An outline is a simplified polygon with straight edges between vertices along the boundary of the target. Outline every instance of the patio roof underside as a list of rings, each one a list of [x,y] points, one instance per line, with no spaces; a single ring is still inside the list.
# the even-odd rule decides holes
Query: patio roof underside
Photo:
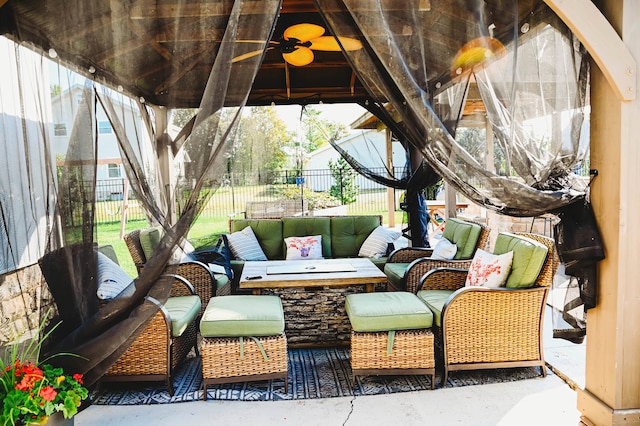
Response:
[[[89,69],[96,80],[140,98],[151,104],[174,108],[199,107],[201,99],[226,27],[232,2],[215,0],[197,0],[186,3],[172,0],[133,0],[118,2],[94,2],[89,6],[82,0],[11,0],[2,6],[0,32],[20,41],[30,42],[47,53],[52,48],[64,64],[71,64],[80,73],[90,75]],[[286,64],[279,49],[272,49],[265,54],[248,99],[247,105],[338,103],[362,103],[373,97],[365,88],[342,52],[314,51],[314,61],[307,65],[299,67]],[[451,60],[469,37],[465,29],[476,25],[470,19],[479,19],[467,10],[452,8],[448,1],[432,0],[392,0],[383,2],[386,9],[404,11],[411,7],[428,30],[426,44],[432,53],[428,59],[428,82],[449,80]],[[281,38],[285,29],[294,24],[311,23],[328,28],[313,0],[284,0],[273,34],[272,41]],[[490,21],[496,34],[513,27],[515,13],[520,16],[533,2],[520,0],[517,11],[511,1],[487,0],[485,9],[491,11]],[[409,37],[413,30],[399,19],[385,30]],[[241,97],[239,93],[237,98],[227,95],[227,103],[241,104]],[[256,50],[256,44],[246,43],[245,51]],[[371,2],[371,7],[376,7],[377,2]]]

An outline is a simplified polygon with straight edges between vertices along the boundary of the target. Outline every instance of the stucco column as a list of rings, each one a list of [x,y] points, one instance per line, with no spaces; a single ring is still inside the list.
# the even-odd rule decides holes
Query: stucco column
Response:
[[[577,406],[582,415],[582,422],[589,425],[640,424],[640,274],[637,257],[640,232],[640,100],[621,101],[616,95],[596,65],[592,66],[591,111],[591,167],[599,172],[592,185],[591,198],[605,246],[606,259],[599,264],[599,298],[597,307],[587,312],[586,384],[584,390],[579,390]],[[636,0],[603,0],[595,2],[616,30],[637,62],[640,57],[640,3]]]

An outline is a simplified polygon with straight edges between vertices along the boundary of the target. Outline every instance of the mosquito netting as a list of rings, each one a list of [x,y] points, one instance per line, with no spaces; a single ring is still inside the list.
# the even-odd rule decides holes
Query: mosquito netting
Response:
[[[243,50],[238,40],[271,40],[283,1],[276,0],[191,2],[184,0],[146,4],[47,0],[7,3],[2,8],[1,31],[14,42],[2,41],[2,59],[8,70],[0,81],[0,162],[1,273],[9,273],[39,261],[63,322],[46,351],[75,353],[80,357],[56,357],[56,362],[86,373],[88,384],[97,381],[133,341],[158,307],[143,302],[146,295],[165,302],[170,286],[160,278],[168,260],[226,171],[226,153],[232,144],[242,108],[246,103],[263,57],[259,54],[237,61]],[[438,14],[432,14],[429,0],[367,2],[359,0],[316,0],[315,5],[333,34],[361,40],[362,48],[345,52],[355,74],[371,96],[364,106],[379,117],[410,152],[411,173],[404,179],[416,193],[443,178],[473,202],[512,216],[534,216],[583,201],[588,185],[573,172],[584,163],[588,150],[588,140],[580,137],[587,104],[588,66],[582,46],[541,0],[500,1],[458,0],[439,5]],[[160,245],[124,296],[100,304],[95,297],[95,231],[96,171],[104,155],[121,157],[131,189],[143,207],[151,224],[160,224],[166,231]],[[135,94],[136,80],[125,87],[110,82],[118,81],[118,66],[100,73],[116,54],[135,50],[136,42],[122,31],[122,21],[134,22],[135,39],[149,43],[147,33],[153,30],[152,55],[176,56],[172,66],[162,70],[163,79],[154,82],[157,95],[167,104],[155,104]],[[472,85],[480,92],[495,139],[487,151],[500,152],[502,169],[496,170],[479,161],[455,140],[456,125]],[[167,132],[168,106],[180,106],[186,93],[169,88],[195,76],[184,71],[195,67],[205,84],[197,115],[174,141]],[[101,53],[100,63],[74,62],[72,57],[57,58],[56,47],[73,38]],[[31,40],[23,34],[34,34],[38,23],[27,7],[48,10],[47,26],[56,25],[55,37]],[[101,129],[107,124],[117,137],[117,153],[101,154]],[[48,60],[65,65],[83,77],[77,79],[61,69],[50,81]],[[173,39],[177,34],[198,36],[185,53]],[[370,166],[359,163],[357,152],[345,152],[351,163],[366,174]],[[146,28],[135,19],[141,15],[154,17],[153,27]],[[369,174],[371,178],[396,186],[398,178]],[[63,131],[69,136],[64,150],[55,144]],[[71,88],[69,98],[57,97],[56,87]],[[63,114],[72,117],[63,130],[57,117]],[[431,61],[449,62],[445,73]],[[139,69],[136,75],[143,76],[155,70]],[[76,23],[91,21],[91,30]],[[445,13],[450,25],[441,25]],[[434,31],[441,43],[432,43]],[[133,125],[136,137],[128,136]],[[22,276],[21,287],[30,278]]]

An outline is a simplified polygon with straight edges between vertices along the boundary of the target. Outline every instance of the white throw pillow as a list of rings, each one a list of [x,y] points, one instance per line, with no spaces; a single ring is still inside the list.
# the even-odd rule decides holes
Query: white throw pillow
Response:
[[[286,249],[286,260],[312,260],[323,259],[322,252],[321,235],[314,235],[316,236],[293,237],[284,238]]]
[[[445,260],[450,260],[454,258],[457,252],[457,245],[444,238],[442,238],[435,246],[431,256],[432,259]]]
[[[401,236],[401,232],[381,226],[377,226],[371,233],[363,243],[359,251],[358,256],[362,257],[377,258],[385,256],[387,252],[388,244],[393,243]]]
[[[112,261],[109,257],[97,251],[97,297],[102,300],[108,300],[117,297],[129,297],[134,293],[135,289],[132,278],[116,263]]]
[[[513,258],[513,252],[508,252],[501,255],[497,255],[478,249],[473,259],[466,279],[465,286],[482,286],[492,288],[497,288],[503,286],[507,279],[510,272]]]
[[[234,257],[239,260],[252,261],[266,261],[267,259],[251,227],[247,226],[243,230],[227,235],[227,240],[229,244],[229,247]]]

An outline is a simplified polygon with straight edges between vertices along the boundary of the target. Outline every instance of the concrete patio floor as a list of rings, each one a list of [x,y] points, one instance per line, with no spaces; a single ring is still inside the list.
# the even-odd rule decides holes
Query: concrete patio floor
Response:
[[[148,424],[159,425],[265,425],[345,426],[374,425],[475,425],[578,425],[580,414],[576,407],[577,401],[575,386],[584,387],[585,367],[585,343],[577,345],[561,339],[552,339],[551,309],[547,308],[544,341],[546,363],[558,374],[549,373],[546,377],[513,382],[371,396],[346,397],[297,401],[259,402],[231,401],[205,401],[139,406],[91,406],[75,417],[75,426],[108,425],[120,426]]]

